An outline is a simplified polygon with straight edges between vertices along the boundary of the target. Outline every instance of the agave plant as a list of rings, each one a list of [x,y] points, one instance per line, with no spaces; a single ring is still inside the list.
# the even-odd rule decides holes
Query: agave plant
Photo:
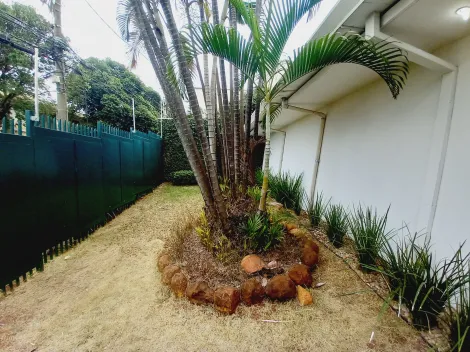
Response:
[[[363,208],[361,204],[359,207],[355,208],[349,219],[349,227],[359,259],[362,268],[367,271],[369,266],[377,264],[381,251],[391,236],[392,231],[386,232],[387,219],[390,207],[389,207],[384,215],[380,216],[371,207]]]
[[[308,201],[307,208],[307,212],[310,220],[311,226],[315,227],[319,226],[324,216],[330,202],[331,198],[326,202],[323,197],[323,192],[321,192],[316,194],[315,200],[311,199]]]
[[[425,236],[422,244],[418,243],[422,236],[415,233],[395,242],[395,246],[390,242],[386,243],[380,256],[381,265],[375,269],[388,277],[391,290],[391,296],[407,306],[413,317],[413,323],[418,328],[429,328],[437,325],[437,317],[443,312],[450,297],[468,283],[470,279],[461,269],[463,263],[468,260],[469,255],[462,258],[461,254],[463,245],[459,247],[451,259],[434,263],[429,236]]]
[[[346,211],[343,206],[339,205],[330,205],[325,215],[327,226],[327,236],[334,246],[339,247],[343,245],[344,238],[347,232],[348,228],[348,215]]]
[[[296,176],[291,176],[289,172],[286,172],[275,175],[269,176],[270,191],[270,195],[277,201],[285,206],[286,208],[291,209],[298,215],[299,215],[302,209],[302,205],[304,197],[304,191],[302,187],[303,174]]]
[[[283,54],[287,43],[294,29],[299,22],[320,4],[321,0],[266,0],[262,9],[258,8],[262,15],[258,17],[254,9],[246,6],[243,0],[229,0],[232,8],[236,10],[250,31],[250,39],[245,38],[234,28],[228,29],[224,26],[204,23],[195,31],[195,39],[200,52],[212,54],[228,61],[241,71],[245,79],[258,83],[256,87],[257,95],[265,102],[265,157],[263,177],[262,195],[259,206],[260,212],[266,212],[266,199],[268,187],[270,149],[271,120],[279,113],[281,106],[279,95],[289,85],[308,74],[317,73],[327,66],[342,63],[352,63],[367,67],[378,73],[388,86],[393,96],[397,96],[401,90],[408,73],[408,63],[406,57],[401,50],[384,42],[370,41],[357,34],[340,35],[334,34],[306,43],[285,60]]]
[[[464,285],[462,285],[448,301],[448,306],[446,319],[449,326],[450,334],[449,339],[452,346],[452,351],[462,352],[466,351],[470,351],[470,283],[468,282]],[[462,260],[462,255],[457,259],[458,265],[461,271],[462,277],[470,277],[470,262],[466,262]]]

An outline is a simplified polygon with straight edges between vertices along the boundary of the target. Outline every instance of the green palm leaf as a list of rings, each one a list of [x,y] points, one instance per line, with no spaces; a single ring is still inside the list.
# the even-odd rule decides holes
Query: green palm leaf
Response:
[[[321,0],[269,0],[269,8],[267,17],[265,21],[261,21],[261,25],[265,34],[263,41],[265,43],[266,49],[263,54],[265,62],[271,72],[275,70],[288,41],[293,31],[302,18],[319,7]]]
[[[394,98],[396,98],[403,87],[405,81],[408,74],[408,61],[402,50],[386,42],[377,42],[370,41],[356,34],[351,34],[344,36],[336,34],[332,34],[306,44],[295,52],[293,58],[289,58],[282,66],[282,72],[280,80],[276,83],[271,92],[271,96],[273,97],[280,93],[283,89],[300,78],[310,73],[318,71],[327,66],[342,63],[352,63],[364,66],[371,69],[381,76],[388,86]]]
[[[258,71],[262,69],[259,65],[259,59],[256,50],[253,49],[253,42],[249,42],[239,33],[233,29],[228,29],[221,25],[214,25],[203,23],[194,31],[197,50],[203,53],[209,53],[222,58],[236,66],[246,77],[254,79]]]

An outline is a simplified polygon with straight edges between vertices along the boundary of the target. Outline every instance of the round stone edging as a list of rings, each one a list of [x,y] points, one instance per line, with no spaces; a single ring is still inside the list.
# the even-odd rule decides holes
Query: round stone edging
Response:
[[[169,255],[163,252],[158,258],[157,266],[162,278],[162,283],[170,287],[177,298],[185,297],[192,303],[202,305],[213,304],[215,310],[224,314],[233,314],[241,302],[248,306],[261,303],[267,297],[275,301],[285,301],[297,297],[301,306],[312,304],[313,300],[310,292],[302,286],[311,287],[312,283],[311,271],[318,265],[319,253],[319,246],[309,234],[308,231],[300,229],[294,224],[284,224],[288,234],[294,236],[299,242],[302,248],[301,264],[293,264],[285,274],[273,276],[264,287],[256,278],[250,278],[244,281],[239,288],[228,286],[221,286],[214,289],[210,288],[207,283],[203,281],[191,282],[179,267],[173,263]]]

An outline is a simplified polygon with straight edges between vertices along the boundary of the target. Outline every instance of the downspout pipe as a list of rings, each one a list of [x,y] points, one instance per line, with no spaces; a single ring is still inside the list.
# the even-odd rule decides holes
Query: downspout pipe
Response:
[[[281,153],[279,165],[278,169],[278,173],[279,175],[282,171],[283,158],[285,146],[286,135],[286,131],[281,130],[272,128],[271,130],[277,132],[282,133],[283,135],[283,139],[281,149]]]
[[[313,202],[315,195],[317,182],[322,150],[327,116],[325,113],[313,110],[311,110],[291,105],[286,98],[282,98],[282,108],[285,109],[297,111],[309,114],[317,115],[321,118],[317,149],[315,159],[310,194],[310,198]]]
[[[446,86],[447,91],[445,95],[441,90],[441,96],[448,97],[440,100],[439,105],[444,104],[440,109],[444,115],[445,121],[445,126],[442,138],[442,146],[440,152],[433,192],[427,224],[427,232],[431,234],[433,228],[439,197],[445,165],[451,128],[458,75],[458,68],[453,64],[423,50],[381,32],[381,23],[389,23],[417,1],[411,0],[405,0],[392,7],[388,12],[381,17],[379,13],[372,13],[366,21],[365,30],[365,35],[368,39],[385,41],[389,42],[407,52],[409,61],[413,62],[432,71],[438,72],[443,74],[442,83],[441,87]],[[443,84],[446,79],[450,81],[448,85]]]

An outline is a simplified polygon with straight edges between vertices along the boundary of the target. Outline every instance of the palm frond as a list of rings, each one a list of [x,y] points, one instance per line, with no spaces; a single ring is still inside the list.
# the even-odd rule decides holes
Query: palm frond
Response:
[[[231,63],[236,67],[248,78],[254,79],[257,72],[262,69],[259,65],[259,60],[256,52],[253,47],[253,42],[249,42],[239,33],[233,29],[228,29],[221,25],[212,25],[207,23],[203,23],[195,28],[195,40],[198,53],[208,53],[219,57]]]
[[[288,41],[293,31],[302,18],[310,12],[315,10],[320,4],[321,0],[270,0],[266,20],[261,22],[261,28],[265,34],[262,40],[265,44],[265,50],[263,53],[263,60],[271,72],[275,70]]]
[[[308,43],[295,52],[293,58],[289,58],[284,64],[282,69],[283,73],[281,79],[276,83],[271,92],[272,98],[279,93],[286,87],[298,79],[310,73],[318,71],[327,66],[342,63],[354,63],[371,69],[381,76],[388,86],[394,98],[396,98],[402,89],[408,74],[408,62],[407,58],[401,49],[397,48],[385,41],[375,42],[366,39],[359,35],[355,34],[342,35],[336,34],[332,34]]]

